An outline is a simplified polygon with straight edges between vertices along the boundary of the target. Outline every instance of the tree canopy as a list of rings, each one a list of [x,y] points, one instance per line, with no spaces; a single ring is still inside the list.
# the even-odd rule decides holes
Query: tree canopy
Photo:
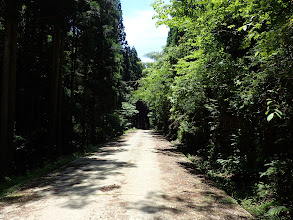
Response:
[[[95,145],[120,134],[126,129],[132,127],[133,118],[137,115],[136,102],[130,98],[130,91],[136,88],[134,84],[127,85],[127,81],[136,80],[141,76],[143,66],[134,48],[130,48],[126,42],[120,0],[104,0],[98,1],[78,0],[55,1],[26,0],[16,1],[0,0],[0,62],[3,67],[0,71],[1,79],[1,130],[0,144],[1,166],[1,177],[16,174],[23,174],[32,168],[41,167],[46,161],[54,159],[59,156],[82,150],[86,146]]]
[[[292,1],[286,0],[250,0],[246,1],[236,0],[231,1],[211,0],[200,1],[180,0],[173,0],[166,4],[161,0],[156,0],[153,5],[157,13],[158,25],[163,24],[169,26],[170,30],[167,44],[158,60],[147,70],[148,74],[141,81],[136,96],[145,102],[151,110],[150,115],[152,124],[174,139],[178,139],[189,148],[189,152],[203,159],[198,166],[206,170],[212,170],[235,183],[240,187],[241,183],[255,183],[257,188],[268,187],[265,198],[273,194],[275,199],[274,207],[280,200],[288,207],[292,207],[293,159],[292,161],[293,131],[292,121],[293,117],[292,46],[293,33],[292,22]]]

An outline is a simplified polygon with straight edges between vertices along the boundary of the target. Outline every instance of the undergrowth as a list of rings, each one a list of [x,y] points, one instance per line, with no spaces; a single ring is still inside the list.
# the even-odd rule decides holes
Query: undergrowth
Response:
[[[205,160],[203,157],[192,155],[188,153],[185,153],[186,157],[194,164],[194,168],[207,175],[210,180],[215,183],[216,186],[224,190],[233,198],[245,209],[253,215],[257,219],[266,219],[287,220],[292,219],[292,208],[289,203],[280,195],[277,183],[280,179],[279,174],[285,174],[278,166],[278,162],[274,161],[266,165],[266,171],[260,172],[258,176],[249,176],[249,171],[244,171],[240,169],[242,168],[240,158],[229,158],[226,160],[221,159],[214,161]],[[284,181],[285,176],[281,175]],[[255,173],[255,171],[251,171],[250,173]],[[288,194],[287,198],[291,196]],[[266,180],[264,182],[260,180]],[[285,167],[283,162],[283,167]]]
[[[20,189],[31,181],[35,179],[37,179],[55,170],[60,168],[65,165],[80,157],[88,155],[92,152],[97,152],[100,146],[104,144],[100,144],[99,146],[89,146],[82,151],[76,152],[66,156],[62,156],[55,160],[51,160],[47,161],[43,167],[34,169],[27,171],[25,175],[19,176],[4,177],[6,179],[2,182],[0,182],[0,199],[10,194],[11,194]],[[124,135],[137,129],[133,128],[128,130],[124,131]],[[113,139],[114,141],[119,139],[123,137],[121,136]]]
[[[39,178],[69,163],[78,158],[86,155],[93,151],[97,150],[97,147],[89,146],[84,151],[76,152],[72,154],[66,156],[62,156],[57,159],[53,161],[47,161],[43,167],[34,169],[29,171],[24,175],[20,176],[5,177],[4,181],[0,183],[0,199],[16,191],[21,189],[21,188],[32,180],[35,179]]]

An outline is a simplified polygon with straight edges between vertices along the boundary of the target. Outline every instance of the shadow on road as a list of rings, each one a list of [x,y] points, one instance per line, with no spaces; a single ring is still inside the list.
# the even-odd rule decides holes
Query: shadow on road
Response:
[[[159,203],[155,202],[157,201],[164,200],[172,201],[173,200],[177,200],[177,202],[179,198],[173,198],[166,195],[163,195],[157,192],[149,192],[146,198],[143,200],[133,203],[132,203],[126,208],[128,209],[137,210],[150,214],[154,214],[159,213],[165,211],[170,212],[174,214],[177,214],[182,213],[182,210],[178,209],[175,207],[163,205]]]
[[[107,185],[103,185],[110,177],[121,175],[121,168],[131,168],[135,167],[135,164],[128,162],[123,162],[112,159],[109,156],[117,154],[127,150],[123,148],[129,144],[123,140],[108,143],[108,144],[87,156],[78,159],[65,166],[59,170],[48,175],[40,179],[38,179],[29,184],[21,192],[16,195],[8,196],[1,201],[9,205],[14,204],[23,204],[41,199],[47,196],[60,196],[67,198],[64,204],[64,207],[68,207],[74,209],[79,209],[85,206],[89,203],[88,197],[91,195],[95,195],[99,196],[97,192],[104,193],[121,187],[115,184]]]
[[[187,151],[185,147],[179,145],[175,147],[169,144],[168,146],[163,144],[165,141],[164,137],[158,133],[152,131],[152,135],[157,139],[163,141],[161,145],[158,148],[156,153],[163,156],[163,158],[170,158],[163,162],[167,163],[172,161],[176,161],[175,164],[182,169],[183,172],[191,176],[191,178],[197,179],[199,181],[190,181],[191,187],[189,190],[184,191],[184,187],[180,188],[181,180],[177,176],[178,186],[176,196],[164,195],[160,195],[167,203],[174,204],[178,203],[180,207],[176,207],[176,209],[183,210],[193,210],[201,215],[206,216],[205,219],[215,219],[215,216],[220,215],[221,215],[221,219],[253,219],[242,213],[237,211],[232,211],[237,209],[238,204],[223,191],[217,188],[215,184],[205,175],[201,172],[190,162],[185,159],[180,159]],[[176,175],[171,178],[176,180]],[[170,170],[175,167],[169,166]],[[209,218],[210,215],[214,215]]]
[[[223,191],[216,189],[206,177],[195,169],[192,164],[185,160],[182,156],[181,149],[170,146],[158,147],[154,151],[161,160],[159,168],[163,170],[162,175],[166,184],[170,184],[172,188],[166,187],[163,192],[155,191],[151,191],[145,196],[139,197],[125,201],[125,205],[118,207],[133,212],[140,212],[150,216],[158,216],[154,219],[160,219],[160,215],[163,213],[173,217],[178,215],[182,219],[197,219],[196,216],[205,216],[205,219],[239,219],[250,219],[240,212],[234,212],[236,205]],[[79,158],[61,169],[42,178],[36,181],[18,194],[4,199],[9,204],[24,204],[35,201],[41,201],[51,196],[60,198],[58,205],[60,208],[81,209],[94,201],[100,201],[96,197],[111,195],[111,191],[120,188],[123,183],[120,177],[124,175],[126,169],[136,168],[135,163],[116,160],[114,155],[126,152],[129,144],[125,139],[110,143],[85,157]],[[166,142],[164,137],[159,134],[152,131],[141,131],[145,135],[152,135],[156,140],[156,146],[161,143]],[[184,181],[190,181],[187,188]],[[196,218],[190,218],[192,212]],[[115,201],[117,195],[111,198]],[[137,142],[142,141],[138,139]],[[57,200],[50,200],[54,202]]]
[[[171,216],[175,215],[178,216],[184,216],[184,214],[187,214],[189,220],[190,215],[190,211],[197,213],[197,216],[205,216],[205,219],[215,219],[215,217],[219,217],[219,212],[221,212],[221,219],[251,219],[244,215],[231,213],[230,210],[234,209],[236,205],[232,203],[222,196],[211,192],[206,191],[198,194],[191,192],[182,192],[180,196],[172,196],[164,194],[159,194],[156,192],[150,192],[145,200],[138,201],[134,203],[129,204],[127,209],[132,210],[143,212],[147,214],[158,214],[167,213]],[[193,203],[195,202],[189,198],[192,197],[202,197],[205,196],[205,200],[199,203]],[[164,201],[158,203],[155,201]]]

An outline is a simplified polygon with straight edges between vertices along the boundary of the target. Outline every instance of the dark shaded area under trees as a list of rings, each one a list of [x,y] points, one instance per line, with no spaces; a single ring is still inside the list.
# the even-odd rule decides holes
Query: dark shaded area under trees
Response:
[[[94,145],[121,134],[126,128],[132,127],[131,120],[137,115],[136,102],[131,99],[130,92],[135,89],[135,84],[129,84],[128,81],[137,81],[142,75],[143,66],[137,55],[135,48],[130,48],[126,43],[120,1],[116,0],[87,1],[65,0],[43,1],[39,0],[0,0],[0,47],[1,79],[0,157],[0,178],[16,174],[24,174],[31,169],[43,166],[45,162],[73,152],[82,150],[85,146]]]

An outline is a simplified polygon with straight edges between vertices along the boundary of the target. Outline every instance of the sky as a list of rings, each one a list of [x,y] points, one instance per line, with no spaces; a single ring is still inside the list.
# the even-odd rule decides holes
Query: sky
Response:
[[[166,43],[167,38],[169,29],[165,26],[156,27],[156,21],[151,18],[155,13],[151,5],[154,0],[121,0],[122,9],[123,17],[123,23],[125,27],[126,39],[131,47],[135,47],[138,53],[139,58],[144,62],[148,62],[152,61],[148,58],[144,57],[144,55],[150,52],[159,52]]]

